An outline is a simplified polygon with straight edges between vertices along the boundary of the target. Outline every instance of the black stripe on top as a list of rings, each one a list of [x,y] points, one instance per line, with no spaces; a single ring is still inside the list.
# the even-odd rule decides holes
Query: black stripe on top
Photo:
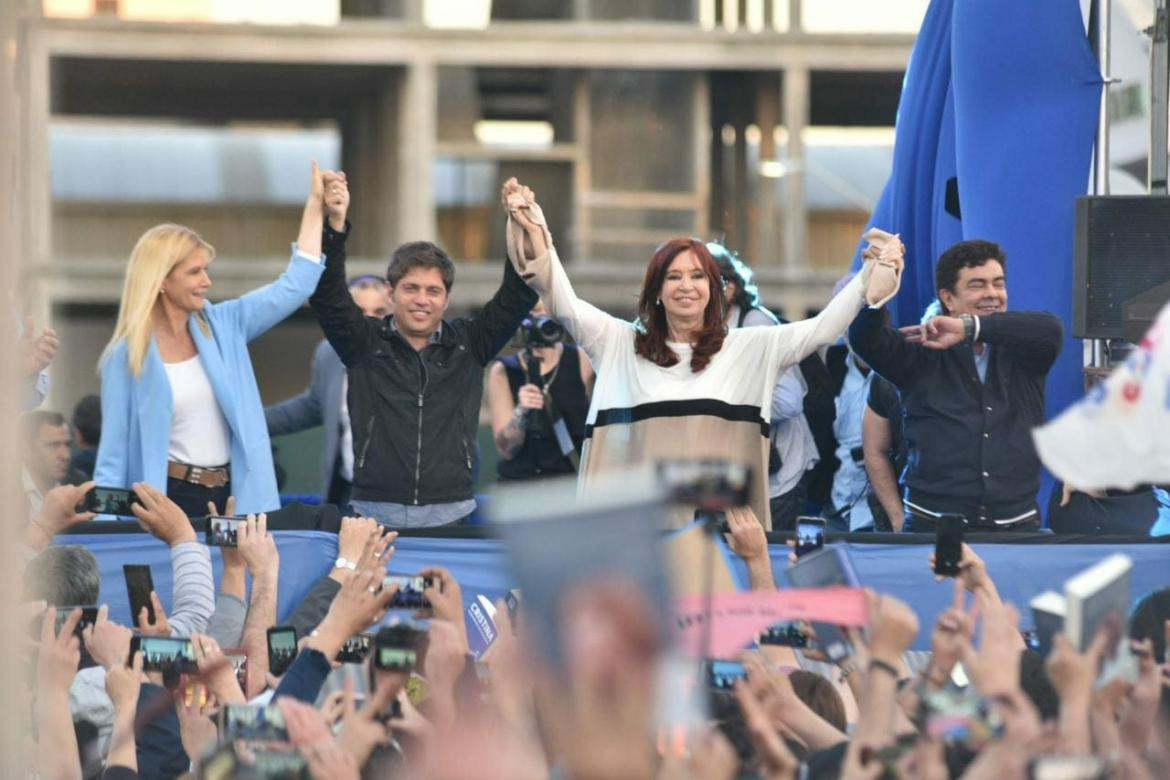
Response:
[[[691,399],[641,404],[633,407],[604,409],[598,411],[595,423],[586,426],[585,437],[591,439],[594,428],[618,424],[629,424],[643,420],[657,418],[699,416],[709,416],[718,417],[729,421],[757,423],[760,427],[762,436],[769,436],[769,427],[762,417],[760,407],[749,405],[735,405],[712,399]]]

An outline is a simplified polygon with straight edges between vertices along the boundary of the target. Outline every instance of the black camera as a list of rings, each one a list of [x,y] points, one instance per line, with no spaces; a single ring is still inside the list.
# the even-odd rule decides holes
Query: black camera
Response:
[[[547,316],[539,315],[529,317],[523,320],[520,328],[524,345],[528,347],[551,347],[565,340],[565,329],[559,322]]]

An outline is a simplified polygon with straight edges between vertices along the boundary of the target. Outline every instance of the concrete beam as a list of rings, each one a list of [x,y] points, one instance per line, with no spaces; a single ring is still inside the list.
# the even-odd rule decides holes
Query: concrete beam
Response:
[[[54,56],[126,58],[149,60],[264,62],[312,62],[320,65],[337,64],[404,65],[420,59],[440,65],[469,65],[495,67],[592,68],[681,70],[782,70],[790,68],[842,70],[903,70],[906,65],[915,36],[900,34],[817,34],[800,31],[751,33],[701,30],[697,25],[672,23],[576,23],[522,22],[495,23],[486,30],[436,30],[409,23],[378,20],[349,20],[330,27],[214,24],[162,24],[93,18],[80,20],[47,19],[35,22]]]

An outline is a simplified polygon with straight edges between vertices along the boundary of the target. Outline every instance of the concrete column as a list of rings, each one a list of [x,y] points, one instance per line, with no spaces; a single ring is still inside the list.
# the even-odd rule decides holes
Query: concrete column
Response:
[[[353,198],[349,215],[355,229],[349,252],[352,256],[385,258],[400,240],[396,222],[401,197],[399,176],[400,102],[403,76],[401,72],[388,72],[384,85],[370,100],[355,108],[342,123],[342,165],[347,173]]]
[[[755,264],[774,264],[778,262],[781,251],[776,241],[775,218],[775,179],[762,177],[758,170],[754,172],[757,179],[757,209],[755,253],[749,261]],[[758,86],[756,97],[757,119],[761,134],[759,153],[761,161],[774,159],[776,155],[775,135],[774,130],[778,121],[780,96],[772,79],[763,77]]]
[[[710,152],[711,146],[709,138],[715,134],[711,127],[711,104],[709,74],[699,72],[694,74],[692,141],[694,173],[693,187],[695,195],[694,235],[704,239],[710,238],[711,159]]]
[[[24,236],[23,258],[31,265],[48,263],[51,259],[51,226],[52,212],[49,153],[50,95],[51,88],[49,54],[37,32],[28,32],[25,37],[25,57],[26,77],[21,104],[23,110],[21,188],[16,194],[21,212],[19,216]]]
[[[437,125],[437,67],[433,61],[419,60],[408,65],[405,73],[398,114],[400,140],[397,165],[399,214],[397,241],[420,240],[437,240],[437,232],[433,178]]]
[[[807,219],[805,153],[802,133],[809,120],[809,71],[803,68],[790,68],[784,71],[783,84],[783,118],[787,133],[787,147],[786,160],[788,172],[784,179],[784,234],[782,262],[786,267],[805,267],[807,263]]]

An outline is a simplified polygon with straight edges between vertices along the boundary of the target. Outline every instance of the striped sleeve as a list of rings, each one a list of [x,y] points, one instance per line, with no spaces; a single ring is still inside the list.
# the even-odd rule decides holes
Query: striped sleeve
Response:
[[[209,549],[200,542],[191,541],[174,545],[171,551],[173,579],[172,612],[168,619],[173,637],[188,637],[193,633],[204,632],[215,609],[215,593]]]

